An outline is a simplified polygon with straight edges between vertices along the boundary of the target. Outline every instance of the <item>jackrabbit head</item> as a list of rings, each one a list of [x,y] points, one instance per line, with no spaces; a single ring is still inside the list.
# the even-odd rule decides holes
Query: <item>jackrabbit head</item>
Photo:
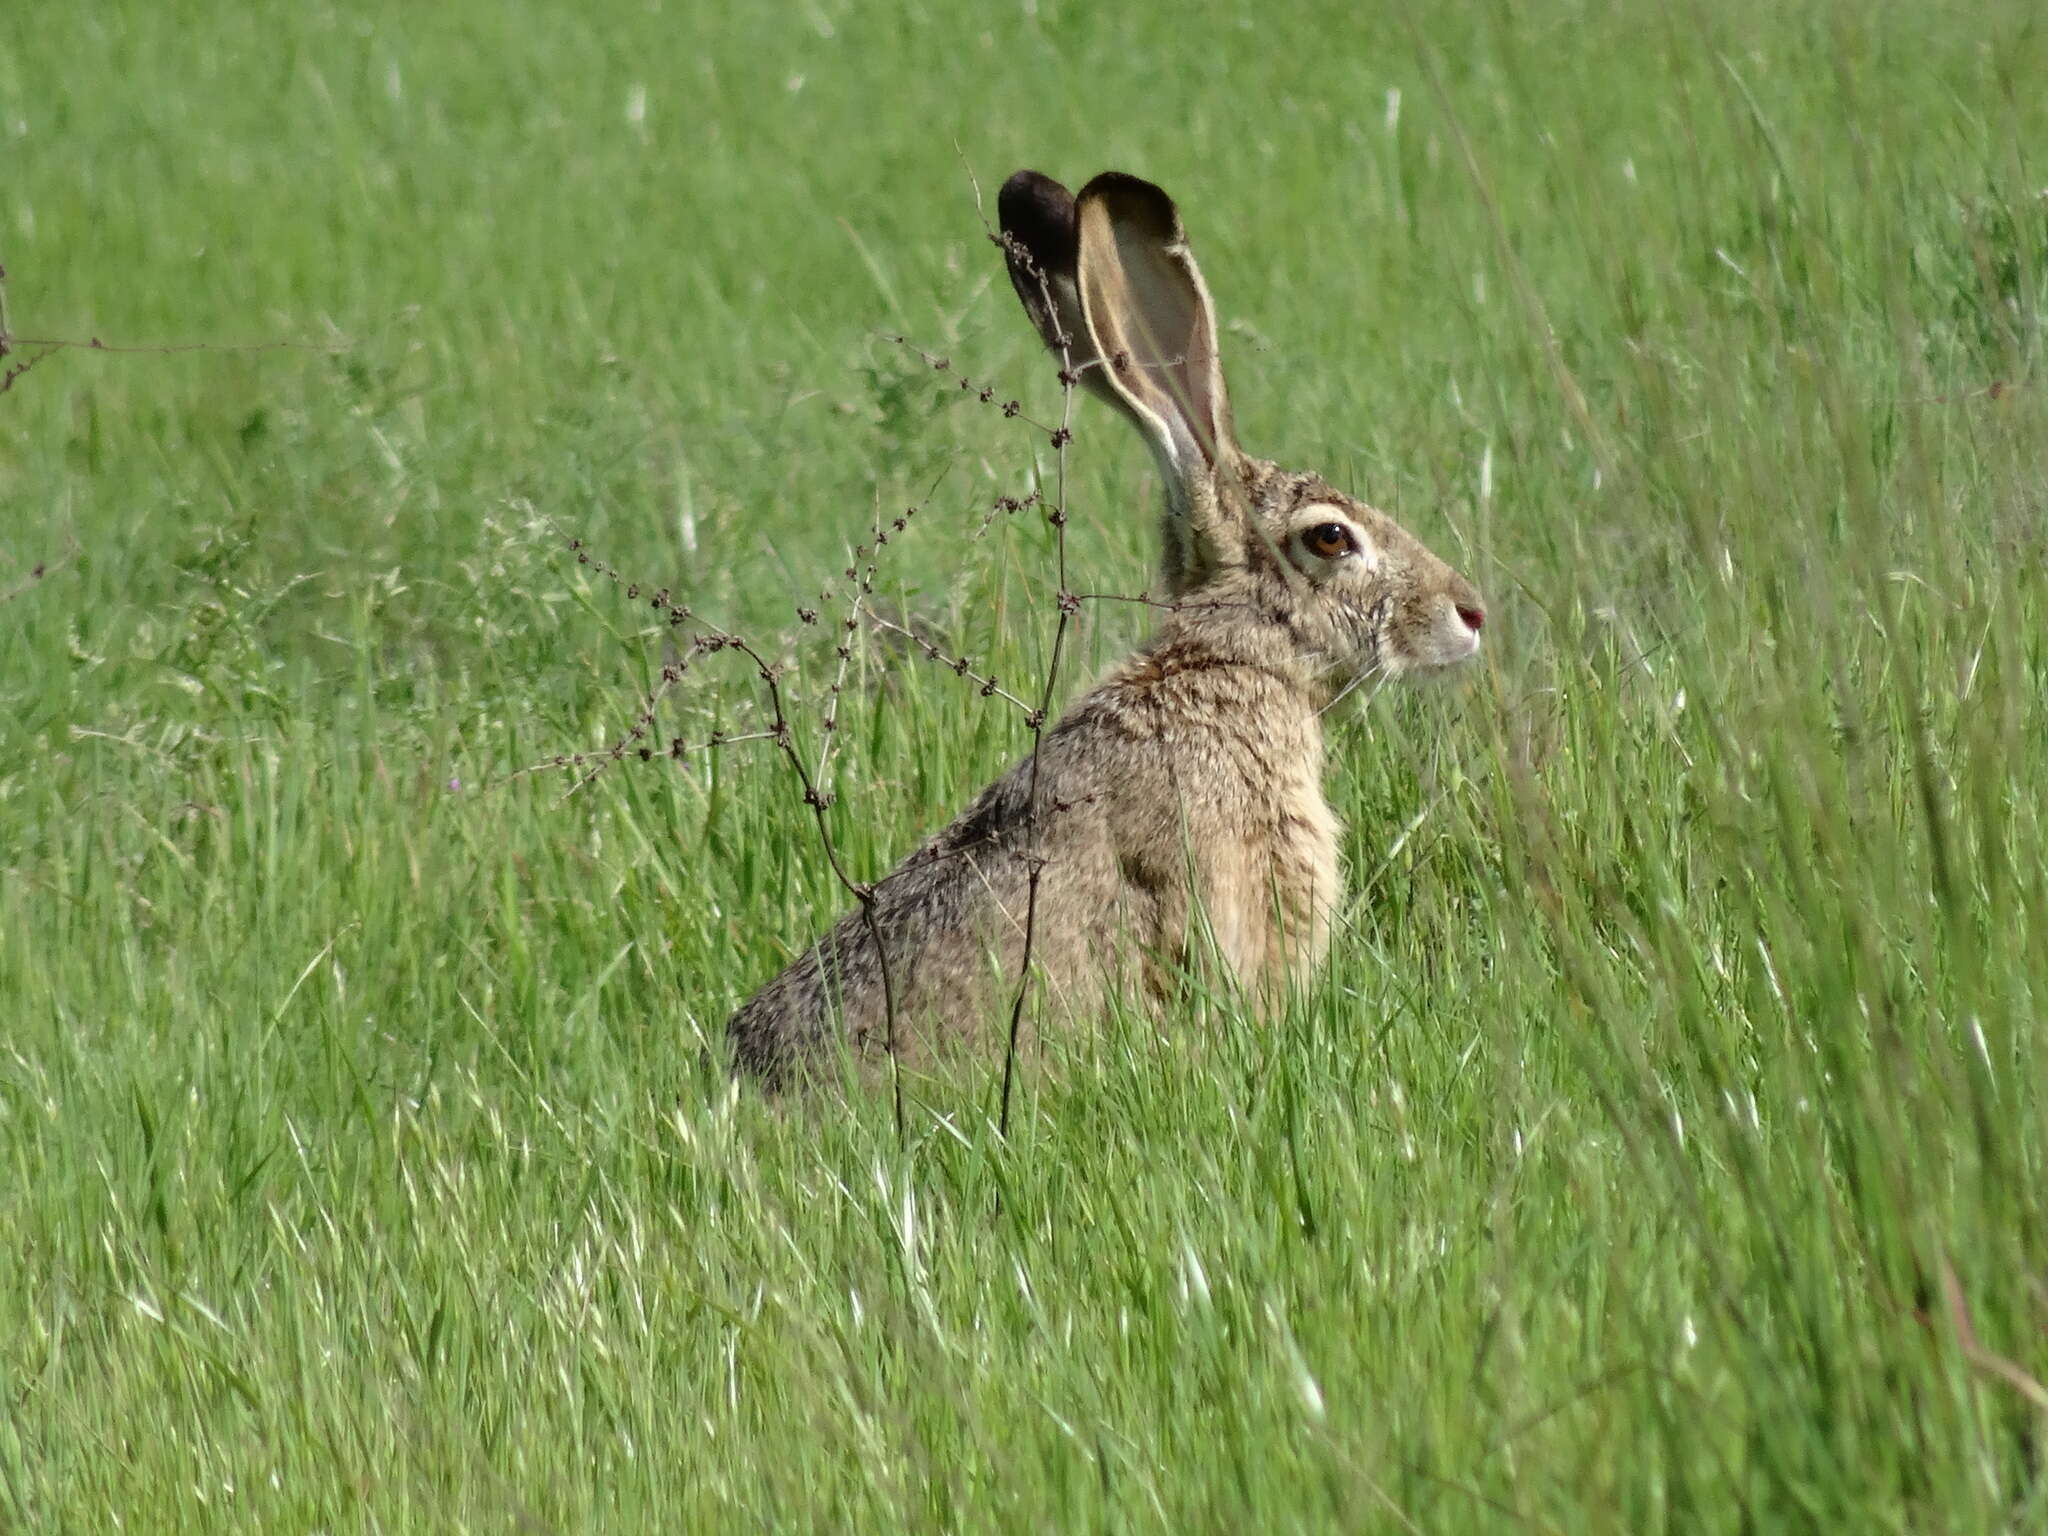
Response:
[[[1484,607],[1473,586],[1388,517],[1311,475],[1250,457],[1238,445],[1220,362],[1213,305],[1171,198],[1149,182],[1115,171],[1095,177],[1076,197],[1058,182],[1027,169],[1010,177],[998,199],[1011,282],[1042,339],[1061,358],[1063,372],[1132,422],[1152,450],[1165,488],[1162,546],[1165,587],[1185,613],[1203,614],[1220,631],[1270,629],[1318,684],[1339,691],[1363,677],[1430,673],[1471,658],[1479,649]],[[1225,613],[1250,604],[1249,622],[1234,624]]]

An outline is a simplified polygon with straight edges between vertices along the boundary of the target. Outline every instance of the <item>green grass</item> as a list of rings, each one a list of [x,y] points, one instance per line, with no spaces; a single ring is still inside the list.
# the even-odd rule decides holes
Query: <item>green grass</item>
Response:
[[[54,354],[0,400],[0,1526],[24,1530],[1062,1530],[2029,1531],[2048,1523],[2048,732],[2047,33],[2031,4],[1429,7],[1269,4],[1201,15],[1054,0],[1016,7],[204,5],[13,6],[0,21],[0,254],[16,333],[125,342],[296,340],[303,351]],[[1448,686],[1379,696],[1337,735],[1332,792],[1349,820],[1350,908],[1328,972],[1288,1016],[1258,1024],[1219,1006],[1060,1043],[1030,1062],[1011,1142],[993,1131],[995,1064],[916,1089],[902,1146],[884,1093],[780,1108],[728,1083],[714,1055],[723,1016],[841,905],[786,771],[757,743],[675,767],[625,762],[577,792],[514,768],[617,738],[664,659],[650,616],[565,552],[568,536],[787,656],[807,752],[834,667],[828,634],[795,623],[876,512],[925,506],[883,565],[882,596],[1009,680],[1040,675],[1051,631],[1048,529],[983,513],[1051,463],[1044,442],[876,337],[899,329],[1047,416],[1058,400],[971,200],[1019,165],[1146,172],[1179,196],[1223,315],[1243,437],[1371,497],[1476,578],[1491,604],[1485,665]],[[1025,745],[1016,716],[923,662],[864,646],[849,687],[833,825],[852,865],[876,873]],[[1085,587],[1130,592],[1147,580],[1152,492],[1142,450],[1091,404],[1078,417],[1070,556]],[[760,690],[722,655],[664,705],[663,734],[756,728]],[[1144,613],[1108,603],[1084,611],[1077,676],[1135,639]]]

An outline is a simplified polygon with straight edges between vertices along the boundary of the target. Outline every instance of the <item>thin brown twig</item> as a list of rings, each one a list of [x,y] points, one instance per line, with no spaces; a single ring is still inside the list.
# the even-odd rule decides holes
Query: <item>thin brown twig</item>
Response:
[[[1016,514],[1042,504],[1042,491],[1035,490],[1022,497],[1000,495],[991,503],[971,537],[977,541],[986,537],[998,517]]]
[[[983,673],[976,670],[965,656],[950,655],[932,641],[869,607],[864,610],[869,621],[879,628],[904,638],[916,646],[925,657],[977,685],[982,696],[1001,698],[1025,714],[1028,720],[1037,711],[1033,705],[1004,687],[993,673]]]
[[[618,744],[591,752],[557,754],[512,771],[488,786],[493,789],[503,787],[518,779],[557,769],[579,769],[588,764],[608,765],[628,756],[636,756],[643,762],[659,757],[672,761],[682,761],[689,756],[747,743],[774,740],[773,731],[764,730],[736,733],[714,732],[704,740],[691,742],[680,736],[675,737],[664,747],[643,746],[636,750],[619,750]],[[566,799],[589,781],[587,777],[578,781],[562,798]]]
[[[21,336],[11,332],[6,301],[6,268],[0,265],[0,360],[22,348],[36,349],[34,354],[0,372],[0,395],[9,391],[22,376],[57,352],[77,350],[126,355],[166,355],[200,352],[243,354],[285,350],[331,353],[346,350],[352,343],[342,339],[319,343],[271,339],[241,342],[108,343],[95,334],[84,338]]]
[[[78,557],[81,547],[76,539],[70,539],[63,553],[55,558],[38,562],[31,567],[26,577],[15,585],[0,592],[0,603],[10,602],[39,585],[51,575],[69,565]]]
[[[745,640],[733,636],[726,643],[752,660],[768,693],[773,714],[772,732],[774,740],[802,785],[804,802],[812,809],[821,843],[834,876],[859,905],[870,941],[874,945],[884,998],[885,1047],[890,1063],[894,1119],[899,1146],[906,1140],[906,1120],[898,1040],[898,1010],[894,978],[876,910],[876,885],[853,880],[843,865],[826,816],[832,797],[817,786],[796,747],[780,684],[782,668],[767,661]]]
[[[884,995],[885,1048],[890,1059],[895,1126],[900,1144],[906,1137],[906,1118],[898,1040],[898,1010],[895,982],[876,911],[876,883],[854,880],[842,861],[826,813],[834,797],[822,787],[798,751],[782,685],[784,665],[770,662],[751,642],[729,629],[707,624],[705,631],[694,636],[686,656],[665,666],[663,683],[626,739],[628,743],[651,719],[660,697],[697,655],[735,649],[751,661],[766,690],[772,717],[763,735],[773,742],[798,778],[804,801],[811,809],[825,856],[836,881],[858,902],[875,952]],[[615,567],[591,557],[578,538],[570,541],[580,563],[591,566],[625,589],[628,600],[637,600],[641,592],[638,583],[626,583]],[[665,587],[654,594],[651,605],[666,614],[672,627],[694,620],[703,622],[688,605],[671,602]],[[625,754],[616,743],[591,775],[580,781],[577,788]],[[848,569],[857,581],[858,560],[865,557],[857,553],[856,566]],[[900,533],[910,513],[895,526]]]
[[[6,338],[10,346],[46,348],[52,350],[85,350],[121,355],[167,355],[204,352],[241,354],[277,351],[296,351],[327,354],[348,350],[354,343],[340,338],[327,342],[272,340],[249,342],[194,342],[154,344],[106,343],[95,335],[84,339],[11,336]]]
[[[59,349],[52,347],[46,348],[27,357],[22,361],[7,367],[0,375],[0,395],[9,392],[20,378],[53,355]],[[10,348],[6,345],[7,338],[0,334],[0,356],[4,356]]]
[[[589,769],[564,793],[564,800],[583,789],[607,768],[636,752],[645,761],[657,755],[655,748],[642,745],[651,730],[660,705],[700,656],[730,646],[736,638],[717,625],[706,625],[706,632],[694,636],[686,649],[663,665],[661,679],[643,704],[632,726],[608,747],[590,753],[563,753],[516,770],[497,781],[492,788],[535,772],[553,768]],[[591,555],[580,537],[567,538],[568,548],[577,555],[579,565],[589,568],[623,590],[629,601],[641,601],[642,585],[629,581],[612,565]],[[700,618],[687,604],[672,602],[670,589],[662,586],[648,597],[649,606],[665,618],[673,630]],[[695,749],[677,736],[660,754],[677,761]],[[716,732],[710,746],[753,737],[731,738]]]
[[[2032,381],[2024,379],[2016,380],[1994,379],[1981,387],[1950,392],[1905,397],[1906,404],[1946,403],[1977,399],[2000,400],[2011,394],[2027,389]]]
[[[838,664],[828,693],[821,729],[822,738],[815,776],[820,783],[826,782],[833,747],[837,737],[840,705],[853,654],[852,640],[863,612],[873,615],[868,601],[872,595],[882,549],[889,545],[892,537],[905,535],[922,507],[930,502],[952,467],[948,465],[941,470],[919,502],[908,506],[885,526],[878,515],[871,529],[869,544],[855,547],[856,564],[867,561],[848,597],[847,612],[841,622],[841,635],[836,648]],[[799,613],[808,622],[815,621],[815,613]],[[854,567],[847,568],[848,578],[854,578]]]
[[[837,664],[832,682],[828,685],[824,715],[820,723],[820,741],[814,775],[821,784],[827,780],[839,726],[839,709],[854,653],[854,640],[867,596],[871,593],[879,561],[872,561],[866,565],[849,599],[846,615],[840,622],[841,630],[836,646]],[[884,539],[878,524],[875,534],[877,541]],[[898,525],[907,522],[907,515]]]
[[[1026,909],[1016,985],[1007,1032],[999,1099],[998,1136],[1008,1140],[1022,1022],[1031,987],[1039,899],[1046,859],[1039,823],[1042,751],[1045,725],[1057,684],[1065,640],[1079,604],[1068,584],[1066,528],[1067,448],[1072,439],[1071,419],[1076,378],[1072,363],[1072,346],[1052,297],[1047,276],[1016,241],[992,235],[1008,256],[1014,253],[1040,287],[1046,313],[1051,316],[1061,363],[1062,410],[1060,426],[1048,434],[1055,453],[1055,485],[1053,501],[1045,513],[1055,532],[1057,572],[1057,617],[1039,704],[1027,717],[1031,735],[1025,828],[1028,836]]]
[[[347,350],[352,343],[339,338],[323,343],[271,339],[241,342],[108,343],[95,334],[84,338],[19,336],[11,332],[6,301],[6,268],[0,265],[0,360],[21,348],[36,349],[32,355],[0,372],[0,395],[10,391],[22,376],[59,351],[81,350],[123,355],[167,355],[199,352],[244,354],[286,350],[329,353]]]
[[[661,681],[626,734],[602,753],[573,755],[535,767],[594,765],[570,790],[571,795],[612,764],[635,752],[634,743],[644,739],[660,702],[697,657],[730,649],[748,657],[766,691],[771,715],[767,730],[740,738],[723,738],[710,746],[737,739],[772,740],[800,783],[803,801],[811,808],[825,857],[836,880],[858,903],[876,956],[884,996],[885,1046],[890,1059],[896,1130],[900,1145],[906,1138],[906,1118],[898,1040],[898,1010],[895,982],[876,910],[877,884],[855,880],[844,865],[826,813],[834,798],[812,773],[798,747],[782,684],[786,666],[770,660],[746,638],[726,628],[708,624],[692,638],[684,656],[666,663]],[[640,583],[628,582],[614,566],[591,555],[579,537],[568,541],[580,564],[596,570],[636,602],[641,596]],[[669,589],[661,587],[648,601],[673,627],[701,620],[688,605],[671,601]],[[677,740],[675,755],[691,749]],[[650,759],[656,754],[650,746],[640,753]]]
[[[1979,1370],[2003,1382],[2016,1391],[2039,1411],[2048,1413],[2048,1388],[2016,1362],[1984,1345],[1977,1334],[1960,1279],[1951,1260],[1944,1254],[1941,1260],[1942,1291],[1955,1335],[1967,1361]]]
[[[652,727],[662,701],[682,679],[692,659],[702,651],[694,644],[679,658],[664,665],[660,682],[650,693],[638,717],[625,735],[606,751],[598,754],[572,755],[579,758],[587,756],[595,759],[595,764],[566,790],[562,798],[566,800],[588,785],[608,766],[634,750],[634,743],[642,742]],[[641,747],[642,758],[651,756],[653,748]]]
[[[917,357],[933,371],[954,376],[963,392],[974,394],[982,404],[997,404],[998,393],[993,385],[977,382],[955,370],[949,358],[932,353],[917,345],[901,334],[885,332],[882,337]],[[1027,425],[1049,434],[1058,429],[1038,421],[1023,411],[1020,402],[1013,398],[1003,398],[998,409],[1006,419],[1021,420]]]

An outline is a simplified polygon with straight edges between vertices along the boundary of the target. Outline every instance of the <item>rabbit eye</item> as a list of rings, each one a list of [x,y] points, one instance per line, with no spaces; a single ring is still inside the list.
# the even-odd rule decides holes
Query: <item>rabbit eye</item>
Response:
[[[1322,559],[1333,559],[1356,550],[1357,545],[1349,529],[1341,523],[1332,522],[1312,527],[1304,534],[1304,544],[1309,552]]]

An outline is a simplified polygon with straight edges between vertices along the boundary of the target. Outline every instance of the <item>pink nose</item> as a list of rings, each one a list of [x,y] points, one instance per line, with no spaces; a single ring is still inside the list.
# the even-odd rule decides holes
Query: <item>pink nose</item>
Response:
[[[1484,610],[1477,605],[1455,604],[1457,615],[1469,629],[1476,632],[1482,629],[1485,617]]]

